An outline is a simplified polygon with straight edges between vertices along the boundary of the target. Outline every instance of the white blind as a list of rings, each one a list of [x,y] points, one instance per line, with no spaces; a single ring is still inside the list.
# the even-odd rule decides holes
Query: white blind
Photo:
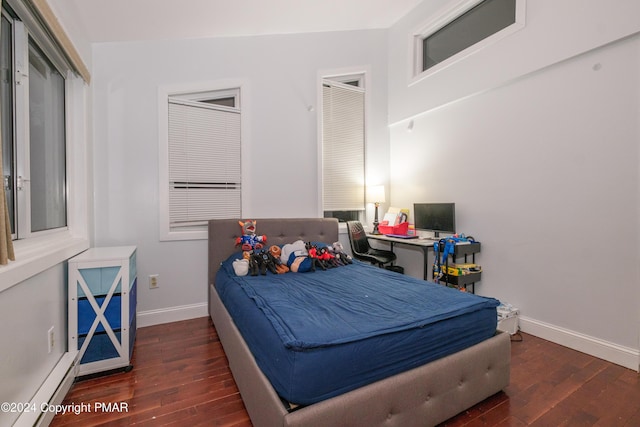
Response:
[[[334,82],[325,81],[323,85],[323,139],[322,143],[323,185],[323,209],[330,211],[353,210],[364,210],[364,143],[365,139],[364,108],[364,91],[360,88]]]
[[[172,227],[189,226],[203,224],[209,219],[241,217],[240,115],[238,110],[190,101],[169,99],[169,189],[170,223]]]

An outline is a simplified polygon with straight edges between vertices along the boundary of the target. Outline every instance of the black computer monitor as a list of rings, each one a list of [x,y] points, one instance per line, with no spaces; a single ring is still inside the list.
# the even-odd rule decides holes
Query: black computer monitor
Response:
[[[449,233],[453,234],[456,232],[455,223],[455,203],[414,203],[414,223],[417,230],[431,231],[434,232],[434,237],[439,237],[439,233]]]

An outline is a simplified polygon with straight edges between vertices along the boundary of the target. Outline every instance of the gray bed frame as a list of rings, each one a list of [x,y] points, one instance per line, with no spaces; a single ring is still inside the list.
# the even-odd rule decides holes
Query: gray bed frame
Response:
[[[214,287],[215,276],[221,262],[236,251],[235,240],[241,232],[237,219],[209,220],[209,251],[208,288],[209,312],[229,361],[229,365],[253,424],[257,427],[294,426],[306,427],[347,426],[433,426],[446,420],[505,388],[510,380],[510,339],[508,334],[499,332],[493,337],[474,346],[419,367],[387,378],[327,400],[290,412],[275,391],[254,360],[253,356],[220,299]],[[257,219],[257,233],[267,235],[267,245],[291,243],[295,240],[333,242],[338,241],[338,223],[336,219],[313,218]]]

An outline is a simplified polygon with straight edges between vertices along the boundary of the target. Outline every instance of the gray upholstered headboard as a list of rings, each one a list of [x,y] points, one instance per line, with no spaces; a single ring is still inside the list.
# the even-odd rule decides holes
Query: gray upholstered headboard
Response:
[[[265,219],[255,219],[257,234],[267,236],[267,246],[274,245],[283,245],[298,240],[331,243],[338,241],[338,220],[333,218],[269,218]],[[236,238],[240,236],[242,231],[239,223],[240,219],[218,219],[208,221],[208,283],[213,285],[220,263],[239,250],[235,245]]]

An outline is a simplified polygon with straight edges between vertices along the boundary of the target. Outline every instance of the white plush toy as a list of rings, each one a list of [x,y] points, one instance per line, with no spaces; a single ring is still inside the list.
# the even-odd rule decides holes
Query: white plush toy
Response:
[[[298,240],[290,244],[286,244],[282,247],[281,254],[281,260],[286,266],[290,261],[290,256],[293,252],[297,256],[307,256],[308,254],[305,246],[305,242],[301,240]]]
[[[233,266],[234,271],[237,276],[245,276],[248,274],[249,268],[249,261],[246,259],[236,259],[238,260],[234,260],[232,264]]]

